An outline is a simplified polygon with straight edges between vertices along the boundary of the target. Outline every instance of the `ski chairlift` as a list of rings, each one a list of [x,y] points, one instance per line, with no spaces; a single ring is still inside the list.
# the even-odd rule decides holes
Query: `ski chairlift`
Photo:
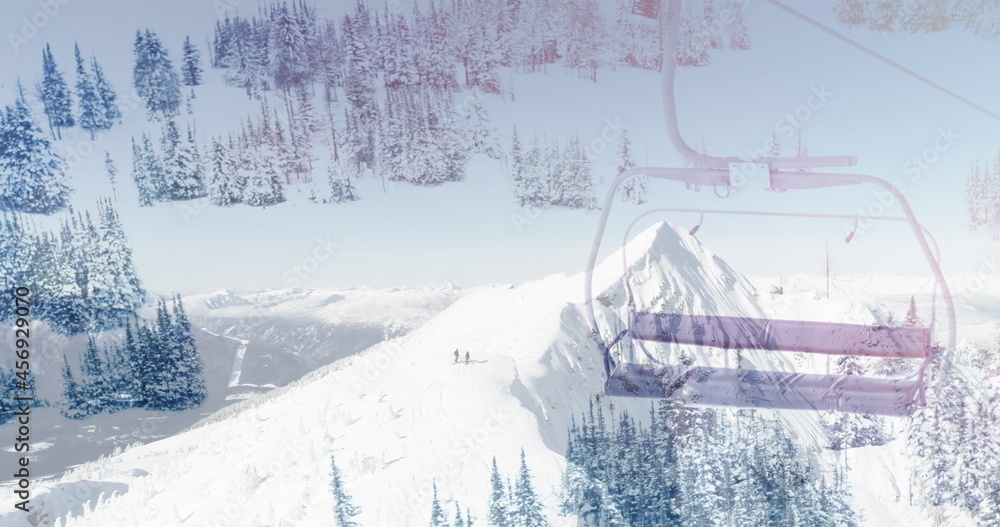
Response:
[[[872,175],[808,172],[801,169],[844,167],[857,164],[853,156],[764,157],[750,162],[734,157],[716,157],[696,152],[681,138],[674,95],[675,63],[682,0],[661,0],[666,3],[664,46],[662,73],[663,97],[668,135],[674,148],[697,168],[635,167],[622,171],[612,183],[606,197],[585,272],[585,311],[604,357],[607,395],[666,398],[683,405],[831,411],[876,415],[905,416],[926,404],[926,380],[934,353],[934,309],[929,327],[906,327],[723,316],[641,312],[634,305],[626,267],[624,277],[628,313],[625,330],[609,339],[603,334],[594,312],[593,273],[616,191],[622,182],[635,175],[680,182],[689,186],[738,187],[746,183],[748,173],[763,177],[770,191],[822,189],[863,184],[878,185],[896,198],[904,216],[877,219],[908,223],[935,278],[934,305],[940,289],[946,311],[948,329],[946,350],[953,350],[956,342],[956,321],[954,305],[929,233],[920,225],[905,197],[891,183]],[[751,350],[849,356],[923,359],[916,374],[903,379],[742,369],[722,368],[684,364],[670,365],[659,362],[640,363],[632,357],[612,355],[612,347],[626,335],[641,345],[644,341],[709,347],[727,350]],[[852,216],[799,213],[663,208],[651,212],[688,212],[857,219]]]

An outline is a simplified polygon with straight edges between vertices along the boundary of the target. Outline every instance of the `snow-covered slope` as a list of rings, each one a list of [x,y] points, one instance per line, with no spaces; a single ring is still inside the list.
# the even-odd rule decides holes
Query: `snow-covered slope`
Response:
[[[63,526],[205,525],[224,520],[245,526],[332,526],[328,460],[334,455],[348,489],[361,509],[361,526],[426,526],[434,483],[445,511],[453,511],[457,500],[481,521],[486,515],[489,467],[495,455],[502,474],[514,474],[523,447],[538,491],[553,525],[576,525],[576,521],[558,515],[557,491],[563,469],[567,427],[603,389],[603,366],[582,311],[583,274],[572,276],[557,275],[518,286],[497,285],[470,291],[418,328],[312,373],[286,387],[243,402],[181,434],[82,467],[57,480],[44,483],[38,494],[36,525],[50,525],[61,516]],[[626,248],[636,296],[644,302],[731,313],[768,314],[758,301],[762,294],[683,230],[659,223],[636,237]],[[855,462],[869,461],[883,468],[859,472],[859,502],[872,511],[868,525],[882,525],[885,518],[916,517],[915,510],[892,502],[899,488],[887,474],[903,474],[897,445],[850,454]],[[616,252],[595,271],[595,291],[613,304],[601,308],[608,317],[621,297],[622,255]],[[238,309],[243,295],[214,294],[205,298],[206,309]],[[648,410],[649,400],[615,399],[615,407],[639,416]],[[470,364],[454,363],[454,349],[470,352]],[[25,518],[10,514],[0,519],[14,526]],[[309,303],[330,296],[312,294]]]
[[[73,518],[64,525],[200,525],[225,516],[242,525],[330,525],[332,498],[328,490],[328,458],[333,453],[362,511],[361,525],[422,525],[428,513],[433,482],[446,510],[453,510],[455,499],[480,519],[485,515],[490,460],[495,455],[503,473],[514,473],[520,449],[524,448],[549,517],[557,526],[576,523],[557,516],[556,490],[563,467],[566,431],[572,417],[586,410],[589,400],[602,393],[603,367],[581,308],[582,276],[555,276],[518,286],[494,286],[473,291],[409,334],[377,345],[360,355],[349,357],[270,395],[243,403],[241,412],[195,429],[81,468],[51,485],[43,496],[48,521],[68,512]],[[658,291],[673,291],[667,297],[680,304],[759,313],[753,287],[683,231],[661,223],[641,234],[627,246],[632,271],[643,276],[635,291],[650,302]],[[596,290],[617,298],[620,294],[621,254],[614,254],[596,271]],[[94,488],[89,505],[74,511],[60,504],[67,493],[82,484]],[[648,400],[619,400],[615,405],[640,416],[648,407]],[[453,364],[454,349],[471,353],[470,364]],[[116,494],[97,501],[100,492]],[[240,305],[230,297],[226,305]]]
[[[48,332],[44,326],[35,328],[33,342],[35,349],[32,366],[38,381],[38,394],[57,406],[33,410],[32,435],[37,443],[32,461],[34,476],[59,474],[71,467],[111,453],[115,448],[170,437],[235,402],[283,386],[320,367],[363,350],[379,342],[405,334],[428,320],[467,292],[451,286],[432,288],[358,289],[343,290],[279,290],[262,293],[222,291],[184,296],[184,302],[196,329],[194,334],[204,365],[204,377],[209,396],[200,408],[183,412],[158,412],[135,410],[94,416],[82,422],[60,416],[58,405],[62,397],[62,359],[64,352],[74,366],[86,343],[86,335],[68,338]],[[15,436],[16,422],[0,425],[0,435]],[[13,340],[0,342],[0,351],[13,350]],[[112,339],[119,331],[104,336]],[[6,451],[0,458],[8,460]]]

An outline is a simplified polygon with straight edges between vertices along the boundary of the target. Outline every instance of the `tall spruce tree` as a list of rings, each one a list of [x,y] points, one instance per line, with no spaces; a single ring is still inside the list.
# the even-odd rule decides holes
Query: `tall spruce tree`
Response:
[[[531,475],[526,463],[525,453],[522,447],[521,454],[521,463],[513,494],[511,498],[510,513],[513,524],[525,527],[547,527],[549,524],[542,513],[542,507],[534,490],[531,480]]]
[[[53,151],[52,145],[32,118],[22,92],[13,106],[7,106],[0,117],[0,210],[48,214],[64,209],[68,204],[70,189],[67,183],[65,161]]]
[[[186,86],[196,86],[202,84],[202,72],[200,51],[194,45],[189,37],[185,37],[183,48],[182,82]]]
[[[353,518],[359,514],[358,508],[354,505],[350,494],[345,490],[339,469],[333,456],[331,456],[331,488],[334,500],[334,519],[336,527],[358,527],[358,523]]]
[[[488,525],[496,527],[503,527],[509,524],[508,498],[505,494],[503,482],[497,464],[495,456],[492,461],[492,467],[490,479],[490,484],[491,488],[489,500],[489,506],[487,519]]]
[[[53,139],[61,139],[61,128],[74,126],[75,122],[73,114],[70,92],[64,79],[57,67],[49,43],[43,50],[43,79],[39,88],[39,95],[44,107],[44,112],[48,119],[49,129]]]
[[[72,371],[67,358],[64,354],[63,361],[63,404],[59,412],[66,417],[73,419],[82,419],[87,417],[85,409],[86,403],[85,396],[75,378]]]
[[[76,87],[80,110],[79,119],[80,127],[89,132],[92,141],[94,138],[94,132],[110,129],[110,124],[107,119],[104,103],[86,67],[80,52],[79,46],[75,45],[74,49],[77,79]]]
[[[103,115],[107,129],[122,118],[122,114],[117,102],[117,95],[104,73],[102,68],[97,61],[95,57],[91,57],[91,68],[94,78],[94,86],[100,99],[103,110]]]
[[[137,32],[134,48],[135,62],[133,72],[133,84],[139,96],[143,98],[150,116],[160,115],[170,118],[179,112],[181,103],[180,80],[167,51],[156,34],[148,29],[144,32]]]

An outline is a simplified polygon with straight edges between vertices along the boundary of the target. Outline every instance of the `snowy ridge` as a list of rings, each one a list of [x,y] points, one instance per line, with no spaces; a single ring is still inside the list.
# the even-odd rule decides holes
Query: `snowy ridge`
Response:
[[[520,447],[524,446],[546,514],[555,525],[576,525],[574,520],[557,516],[557,490],[564,465],[563,455],[570,418],[584,411],[592,397],[603,392],[603,365],[580,306],[583,274],[570,277],[557,275],[519,286],[494,286],[472,290],[418,329],[314,373],[254,405],[250,400],[242,413],[153,444],[135,448],[102,463],[88,465],[66,476],[64,482],[94,481],[99,488],[129,488],[87,515],[75,517],[63,525],[200,525],[222,515],[234,495],[242,501],[231,519],[244,525],[329,525],[328,458],[333,453],[361,510],[360,525],[423,525],[430,506],[430,487],[433,480],[445,510],[453,510],[456,499],[477,518],[484,519],[490,462],[496,454],[502,473],[513,473]],[[640,234],[627,248],[634,270],[650,273],[642,294],[652,295],[656,284],[686,285],[684,298],[688,305],[754,309],[751,286],[688,235],[662,223]],[[620,277],[620,254],[613,254],[598,268],[597,285],[613,292]],[[639,416],[648,410],[649,400],[615,400],[615,406]],[[454,349],[471,352],[471,364],[453,364]],[[140,468],[149,475],[135,476],[129,471]],[[730,278],[733,290],[723,286]]]

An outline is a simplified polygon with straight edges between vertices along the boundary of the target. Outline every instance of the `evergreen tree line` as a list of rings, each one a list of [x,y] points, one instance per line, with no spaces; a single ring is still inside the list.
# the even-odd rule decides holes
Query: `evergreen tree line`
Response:
[[[567,70],[596,81],[598,68],[623,66],[659,69],[662,43],[656,24],[637,23],[632,14],[632,0],[620,0],[612,14],[606,14],[597,0],[487,0],[476,2],[461,0],[432,2],[427,13],[415,5],[411,15],[369,9],[362,0],[358,0],[356,10],[338,22],[318,18],[314,7],[301,0],[263,5],[252,18],[234,17],[217,22],[213,38],[212,67],[228,69],[227,81],[246,89],[248,95],[273,88],[288,92],[296,86],[319,82],[328,98],[335,98],[334,89],[359,81],[352,76],[378,76],[385,87],[422,86],[455,91],[461,84],[495,94],[502,90],[502,67],[526,72],[543,71],[561,59]],[[707,0],[689,5],[682,16],[678,63],[684,65],[705,65],[711,49],[748,49],[749,41],[743,19],[743,0]],[[362,64],[351,64],[351,56],[361,57]]]
[[[123,117],[117,101],[117,95],[94,55],[90,57],[89,68],[83,58],[78,45],[74,46],[76,69],[75,97],[79,107],[74,113],[73,104],[73,96],[53,57],[50,45],[46,44],[43,51],[42,66],[43,70],[42,79],[37,86],[38,97],[42,103],[47,117],[50,133],[53,139],[62,139],[62,129],[78,125],[90,134],[92,140],[95,132],[108,130]]]
[[[550,524],[543,514],[541,505],[533,485],[530,471],[527,465],[524,451],[522,447],[519,470],[516,479],[513,484],[509,478],[504,479],[498,468],[495,456],[493,460],[490,481],[490,492],[487,525],[499,527],[548,527]]]
[[[929,506],[955,505],[970,511],[976,519],[977,525],[992,527],[1000,526],[1000,447],[995,439],[1000,436],[1000,333],[996,347],[977,364],[956,364],[946,356],[937,355],[929,381],[928,405],[916,412],[907,429],[907,447],[914,459],[910,481]]]
[[[976,230],[982,227],[989,230],[994,240],[1000,240],[1000,153],[991,164],[987,163],[982,168],[977,162],[967,175],[966,186],[966,203],[970,230]]]
[[[450,181],[458,181],[465,178],[465,165],[476,146],[473,141],[476,132],[464,129],[462,119],[454,109],[454,100],[450,94],[443,93],[438,96],[431,90],[421,88],[394,89],[386,100],[385,109],[380,118],[375,157],[383,161],[379,171],[391,181],[403,181],[418,185],[435,185]],[[349,125],[348,145],[360,138],[352,138]],[[468,117],[470,124],[477,125],[473,118]]]
[[[158,302],[156,319],[151,322],[131,320],[126,323],[124,340],[120,342],[106,342],[99,348],[96,340],[92,335],[80,363],[80,371],[75,373],[65,355],[63,368],[64,396],[63,415],[75,419],[82,419],[101,413],[113,413],[130,408],[140,408],[156,411],[181,411],[197,407],[202,404],[207,394],[202,375],[203,365],[192,335],[191,325],[179,296],[175,296],[169,309],[164,299]]]
[[[11,292],[18,287],[30,287],[34,301],[32,316],[49,323],[55,332],[68,335],[119,327],[130,317],[141,304],[145,295],[133,263],[131,250],[117,213],[109,201],[103,200],[98,203],[96,220],[87,212],[74,214],[62,221],[58,232],[44,231],[15,214],[7,214],[0,218],[0,283],[5,291]],[[14,318],[14,305],[0,305],[0,321]]]
[[[839,21],[850,26],[862,26],[871,29],[885,32],[897,30],[905,30],[909,32],[934,32],[946,30],[950,28],[960,28],[986,38],[1000,38],[1000,6],[989,0],[952,0],[917,2],[902,0],[840,0],[835,8],[835,13]]]
[[[562,485],[562,513],[583,518],[589,526],[670,526],[703,525],[858,526],[859,517],[851,508],[846,469],[839,468],[829,477],[816,472],[808,455],[797,447],[779,422],[762,418],[756,412],[745,410],[734,412],[676,407],[665,400],[650,408],[649,423],[645,428],[625,411],[616,418],[612,410],[610,430],[601,407],[591,407],[578,426],[575,419],[568,433],[567,466]]]
[[[450,3],[432,3],[426,14],[417,5],[410,16],[370,9],[361,2],[338,23],[318,19],[313,8],[303,2],[275,3],[262,7],[257,16],[227,18],[217,23],[213,44],[213,66],[227,69],[227,79],[247,90],[248,95],[275,88],[286,94],[321,85],[329,116],[340,91],[346,100],[342,144],[333,144],[334,160],[341,161],[340,149],[350,170],[370,168],[393,180],[429,184],[462,179],[467,149],[460,148],[458,121],[466,120],[467,145],[498,158],[501,154],[486,133],[488,118],[477,101],[458,114],[446,109],[455,92],[464,87],[485,93],[501,93],[501,67],[538,72],[562,59],[569,69],[590,72],[584,76],[596,78],[597,67],[622,65],[657,68],[659,53],[660,38],[647,38],[656,30],[633,21],[630,2],[620,2],[615,22],[609,22],[593,0],[524,2],[505,0],[470,2],[459,0]],[[725,17],[717,16],[715,2],[704,2],[684,18],[685,35],[695,35],[703,48],[748,47],[742,22],[742,2],[719,2]],[[539,186],[548,187],[569,179],[575,187],[551,196],[540,194],[535,184],[524,201],[578,207],[591,207],[582,167],[576,166]],[[688,60],[679,52],[679,63],[704,64],[708,59]],[[330,119],[330,136],[339,137]],[[730,44],[722,43],[730,31],[733,35]],[[526,192],[517,190],[519,202]],[[569,155],[571,163],[582,164]]]
[[[189,125],[183,138],[175,120],[169,118],[164,124],[159,143],[159,148],[154,147],[153,142],[149,135],[144,133],[140,140],[132,142],[133,158],[132,176],[137,188],[140,206],[149,206],[157,202],[197,199],[207,194],[205,176],[201,156],[193,130]]]
[[[552,141],[543,147],[535,136],[529,146],[523,147],[515,128],[509,153],[511,176],[517,203],[522,207],[543,208],[554,205],[563,207],[592,209],[597,207],[590,160],[582,142],[577,135],[572,137],[564,145],[557,141]]]
[[[0,114],[0,211],[49,214],[65,209],[68,205],[71,190],[67,181],[65,160],[54,152],[52,144],[31,115],[31,110],[19,85],[17,101],[12,105],[7,105]]]
[[[155,32],[147,29],[145,31],[137,30],[133,48],[134,57],[133,78],[133,85],[139,97],[143,99],[149,116],[153,118],[170,118],[179,114],[182,100],[181,85],[194,86],[202,84],[202,71],[200,51],[192,43],[190,37],[185,38],[183,45],[183,54],[180,74],[175,67],[168,50]]]
[[[295,94],[283,97],[285,119],[276,108],[273,112],[263,98],[259,115],[244,121],[238,134],[212,138],[206,167],[191,129],[183,142],[172,119],[166,122],[157,153],[152,139],[145,135],[133,145],[133,177],[139,190],[140,204],[147,206],[158,202],[184,200],[208,196],[215,205],[225,206],[241,203],[256,206],[274,205],[285,201],[285,186],[310,182],[312,199],[323,204],[358,200],[351,178],[358,177],[363,158],[373,163],[381,158],[377,170],[391,181],[402,181],[420,185],[432,185],[463,179],[470,154],[481,153],[496,158],[501,154],[480,99],[473,97],[458,109],[452,94],[416,88],[393,90],[386,98],[385,111],[376,112],[375,133],[368,139],[357,135],[361,127],[352,125],[348,111],[346,134],[338,134],[333,121],[325,122],[317,117],[311,98],[304,88],[295,88]],[[324,179],[314,177],[316,157],[313,146],[316,139],[325,136],[332,147]],[[362,142],[373,149],[363,154]],[[348,157],[340,156],[343,151],[355,152]]]

